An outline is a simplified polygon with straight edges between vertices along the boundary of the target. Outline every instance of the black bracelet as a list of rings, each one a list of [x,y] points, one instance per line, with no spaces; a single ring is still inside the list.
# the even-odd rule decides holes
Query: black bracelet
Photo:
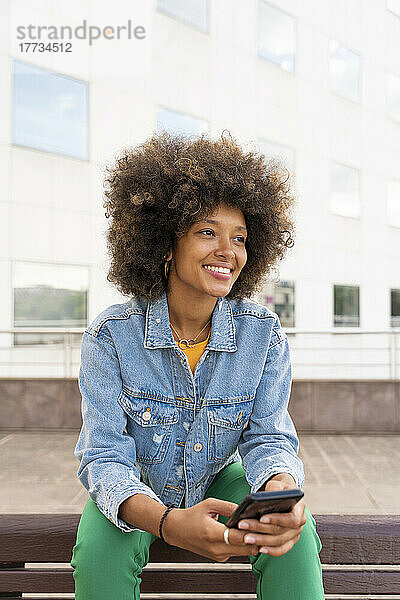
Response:
[[[174,508],[176,508],[177,507],[173,504],[167,504],[168,507],[163,514],[160,521],[159,528],[159,537],[166,543],[167,543],[163,536],[162,531],[162,526],[165,519],[168,513]]]

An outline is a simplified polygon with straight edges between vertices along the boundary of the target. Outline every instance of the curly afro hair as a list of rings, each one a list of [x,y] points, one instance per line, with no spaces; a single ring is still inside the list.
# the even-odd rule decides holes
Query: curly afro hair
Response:
[[[214,212],[222,202],[243,212],[248,232],[246,244],[247,262],[227,296],[231,298],[248,298],[261,287],[264,279],[284,256],[287,248],[293,245],[293,223],[290,215],[294,202],[289,183],[289,173],[276,159],[266,160],[264,155],[255,151],[245,152],[225,129],[218,140],[213,141],[205,134],[191,138],[182,134],[171,135],[165,131],[132,148],[124,150],[113,166],[106,167],[105,198],[106,217],[112,219],[106,235],[111,262],[107,278],[125,295],[143,297],[151,301],[160,298],[167,285],[164,273],[164,266],[169,250],[174,248],[178,238],[186,232],[196,220]]]

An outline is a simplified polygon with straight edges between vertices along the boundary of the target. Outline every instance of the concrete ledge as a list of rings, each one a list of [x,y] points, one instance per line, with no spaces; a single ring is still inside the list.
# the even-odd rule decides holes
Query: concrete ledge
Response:
[[[372,380],[365,381],[333,380],[293,381],[289,410],[298,431],[306,433],[400,433],[400,381]],[[81,425],[80,405],[81,401],[77,380],[73,379],[0,379],[0,424],[3,429],[52,429],[63,430],[80,429]]]
[[[308,381],[302,380],[293,382],[292,391],[289,410],[298,431],[304,432],[325,433],[400,433],[400,380],[359,380],[355,381],[343,380],[320,380]]]
[[[0,379],[0,423],[3,428],[30,429],[35,428],[80,429],[81,425],[80,403],[81,399],[77,379],[56,379]]]

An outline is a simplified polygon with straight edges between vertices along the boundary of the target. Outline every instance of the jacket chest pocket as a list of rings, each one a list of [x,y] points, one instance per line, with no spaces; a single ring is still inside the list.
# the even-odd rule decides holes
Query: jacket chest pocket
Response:
[[[127,431],[134,439],[136,447],[136,457],[137,461],[148,464],[160,463],[164,461],[174,426],[178,421],[179,416],[176,406],[167,398],[151,398],[138,393],[137,397],[134,393],[124,390],[121,395],[118,401],[128,416]]]
[[[220,462],[226,460],[236,449],[243,430],[246,426],[251,413],[253,402],[252,398],[241,402],[232,403],[216,406],[207,407],[208,433],[208,445],[207,452],[208,460],[212,462]]]

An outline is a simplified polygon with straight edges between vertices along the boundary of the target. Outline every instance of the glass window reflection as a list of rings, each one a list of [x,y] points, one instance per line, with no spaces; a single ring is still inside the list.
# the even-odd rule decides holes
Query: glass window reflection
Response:
[[[359,286],[341,285],[334,285],[334,326],[349,327],[360,327],[359,299]]]
[[[157,0],[157,8],[170,16],[194,27],[195,27],[204,32],[208,32],[208,0]]]
[[[199,135],[204,132],[205,134],[209,129],[208,122],[197,118],[187,114],[160,107],[157,112],[157,132],[160,132],[164,130],[170,133],[182,133],[188,135]]]
[[[330,58],[329,65],[331,89],[338,94],[351,100],[355,101],[359,101],[360,77],[360,59],[359,55],[344,46],[335,40],[330,40]]]
[[[282,69],[289,72],[294,73],[295,67],[296,35],[295,26],[295,19],[291,16],[272,6],[263,0],[259,0],[258,5],[258,55],[276,64]]]
[[[42,327],[83,328],[87,326],[88,274],[88,267],[17,262],[13,266],[14,327]],[[62,342],[62,335],[54,334],[32,334],[15,334],[15,344],[37,344]]]
[[[361,203],[359,193],[359,170],[343,165],[333,163],[331,167],[331,179],[330,202],[330,208],[333,213],[343,216],[356,218],[360,217],[361,211]]]
[[[390,323],[392,327],[400,327],[400,289],[391,289],[391,323]]]
[[[49,152],[61,154],[82,159],[88,159],[88,83],[15,60],[13,71],[13,143]]]
[[[282,327],[295,327],[295,285],[293,281],[282,281],[276,282],[267,282],[263,287],[262,291],[258,293],[255,299],[257,302],[269,308],[278,314]]]

